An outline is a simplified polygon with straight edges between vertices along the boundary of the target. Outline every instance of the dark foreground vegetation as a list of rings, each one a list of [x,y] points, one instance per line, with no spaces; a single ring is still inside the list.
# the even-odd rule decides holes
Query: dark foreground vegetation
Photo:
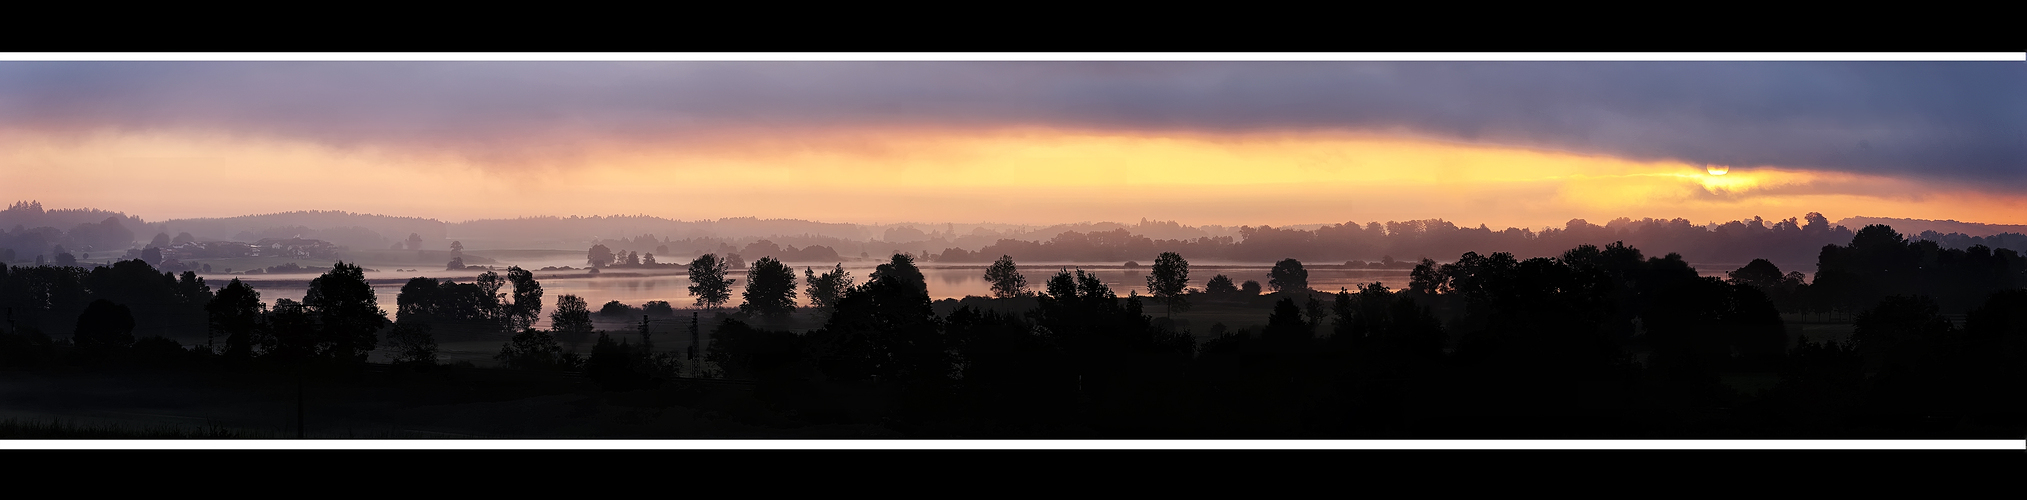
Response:
[[[0,379],[14,388],[17,406],[52,408],[99,404],[173,412],[273,432],[335,437],[334,426],[349,426],[353,436],[663,437],[1454,438],[2019,438],[2027,424],[2027,260],[2009,249],[1946,249],[1873,225],[1820,252],[1813,280],[1759,259],[1719,279],[1701,276],[1676,254],[1654,257],[1623,244],[1576,246],[1551,259],[1465,253],[1453,263],[1419,262],[1402,291],[1374,284],[1332,293],[1309,290],[1300,260],[1283,259],[1266,285],[1189,277],[1187,260],[1172,251],[1152,259],[1146,288],[1119,293],[1083,271],[1060,269],[1031,286],[1008,256],[985,271],[995,296],[934,305],[911,256],[896,255],[859,283],[841,268],[797,273],[770,256],[737,267],[711,254],[688,263],[698,310],[685,315],[666,303],[593,307],[574,296],[557,297],[548,330],[532,328],[545,298],[533,275],[516,267],[463,284],[416,277],[401,289],[391,320],[356,266],[341,262],[312,282],[304,297],[266,307],[253,290],[235,281],[215,290],[192,274],[161,274],[141,260],[90,269],[48,266],[3,268],[0,297],[9,314],[0,342]],[[693,318],[686,335],[710,339],[704,350],[661,348],[676,344],[644,327],[633,335],[594,330],[592,317],[633,315]],[[501,340],[497,368],[439,361],[439,339]],[[1171,316],[1196,307],[1249,310],[1264,323],[1187,325]],[[98,430],[32,422],[0,425],[8,436],[90,437]],[[1786,323],[1799,318],[1849,324],[1849,338],[1793,338]],[[235,431],[143,432],[148,437],[241,437]],[[812,328],[793,328],[783,319],[796,312],[821,318]],[[721,309],[739,286],[744,302],[737,310]],[[171,339],[199,335],[208,340],[190,347]],[[392,362],[367,363],[373,351]]]

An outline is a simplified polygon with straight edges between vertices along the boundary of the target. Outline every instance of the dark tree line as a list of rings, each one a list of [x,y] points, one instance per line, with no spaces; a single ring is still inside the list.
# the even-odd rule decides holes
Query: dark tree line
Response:
[[[1222,307],[1271,303],[1258,330],[1211,324],[1203,335],[1149,314],[1137,290],[1122,297],[1088,272],[1061,268],[1030,297],[1009,284],[1007,303],[1032,304],[1014,312],[963,306],[939,315],[913,256],[897,254],[857,285],[837,267],[823,279],[807,269],[809,299],[827,312],[820,327],[802,333],[774,330],[764,324],[769,308],[794,307],[794,272],[767,257],[747,268],[749,313],[721,320],[704,358],[724,376],[757,381],[753,396],[802,424],[875,423],[918,437],[1436,437],[1440,438],[1931,437],[2018,435],[2027,407],[2015,396],[2027,383],[2027,292],[2019,278],[2019,256],[2007,250],[1941,249],[1876,225],[1821,250],[1814,281],[1757,260],[1719,278],[1701,276],[1677,253],[1653,257],[1626,243],[1574,246],[1553,257],[1520,259],[1507,252],[1466,252],[1450,263],[1421,260],[1402,291],[1375,283],[1330,294],[1309,290],[1299,259],[1281,259],[1266,296],[1217,275],[1205,281],[1204,296]],[[12,324],[0,341],[0,359],[14,365],[68,349],[87,360],[182,349],[142,334],[151,318],[138,305],[159,298],[201,310],[207,328],[226,343],[220,358],[287,364],[317,361],[355,365],[384,338],[398,363],[434,364],[433,318],[479,318],[494,332],[514,332],[497,358],[512,368],[578,371],[609,390],[653,389],[679,380],[676,357],[655,351],[645,321],[638,344],[599,333],[586,358],[562,343],[589,340],[591,310],[578,296],[560,296],[548,330],[531,329],[511,305],[538,293],[506,298],[497,276],[466,285],[411,279],[390,326],[357,266],[341,263],[315,280],[301,301],[284,299],[266,310],[254,291],[235,280],[214,294],[132,261],[102,268],[4,268],[8,304],[36,305],[40,321],[67,304],[69,343]],[[1783,313],[1820,299],[1850,308],[1854,333],[1844,342],[1791,338]],[[1175,254],[1157,257],[1147,289],[1158,300],[1188,296],[1187,261]],[[994,284],[1026,282],[1010,256]],[[1766,380],[1762,390],[1742,389],[1740,379]],[[730,267],[717,260],[699,268],[722,274]]]
[[[109,266],[97,266],[89,269],[71,266],[21,266],[0,268],[0,309],[4,309],[9,327],[22,331],[33,330],[48,333],[71,332],[79,316],[92,300],[104,299],[128,307],[137,319],[137,327],[144,336],[168,336],[179,331],[200,331],[206,321],[202,307],[212,299],[211,288],[192,272],[177,274],[159,272],[143,261],[121,261]]]
[[[396,321],[405,324],[430,324],[436,332],[496,333],[520,331],[533,325],[543,307],[543,291],[531,272],[511,266],[505,278],[491,271],[479,275],[472,284],[422,277],[413,278],[403,286],[397,298]]]
[[[1165,252],[1223,261],[1267,261],[1290,258],[1313,262],[1340,262],[1368,267],[1367,258],[1383,265],[1396,260],[1404,268],[1422,256],[1458,255],[1466,251],[1501,251],[1518,255],[1553,255],[1581,244],[1601,245],[1620,240],[1636,246],[1670,248],[1703,262],[1743,262],[1757,257],[1791,263],[1808,262],[1822,245],[1850,240],[1852,231],[1831,224],[1821,214],[1811,213],[1804,217],[1772,222],[1758,218],[1709,226],[1694,224],[1685,219],[1642,219],[1620,218],[1601,225],[1575,218],[1559,229],[1461,227],[1441,219],[1337,224],[1311,230],[1241,226],[1239,237],[1201,237],[1193,239],[1154,239],[1119,229],[1108,232],[1064,232],[1047,241],[1003,239],[972,252],[954,247],[937,254],[936,262],[989,262],[994,256],[1005,255],[1024,260],[1114,262]]]
[[[378,333],[389,324],[359,266],[341,262],[311,282],[302,300],[280,299],[272,309],[264,306],[257,292],[235,279],[215,294],[193,273],[186,272],[180,280],[168,273],[158,274],[144,261],[130,260],[91,269],[48,267],[7,269],[1,286],[15,319],[8,326],[9,343],[35,346],[36,360],[11,355],[13,361],[31,364],[53,361],[56,350],[67,347],[75,351],[74,363],[143,355],[158,358],[188,356],[215,357],[240,366],[256,360],[288,366],[317,361],[357,365],[378,345]],[[211,340],[188,350],[171,338],[204,331]],[[68,342],[52,339],[45,331],[70,331]],[[69,315],[68,325],[54,321]]]
[[[2018,288],[1987,293],[1961,329],[1942,316],[1934,300],[1922,295],[1887,295],[1858,313],[1858,334],[1846,343],[1790,342],[1781,309],[1765,288],[1781,286],[1789,276],[1751,263],[1727,280],[1701,276],[1676,253],[1652,258],[1627,244],[1580,245],[1555,257],[1516,259],[1509,253],[1465,254],[1452,264],[1420,263],[1407,290],[1393,291],[1377,283],[1339,292],[1328,306],[1298,288],[1279,294],[1262,330],[1232,332],[1219,323],[1204,344],[1144,313],[1138,296],[1118,297],[1089,274],[1066,270],[1051,277],[1032,312],[1011,314],[961,307],[941,318],[927,308],[927,297],[889,272],[847,292],[830,323],[806,334],[763,330],[729,319],[714,337],[711,356],[728,374],[782,387],[773,396],[789,402],[821,382],[856,381],[895,389],[898,424],[924,433],[949,432],[952,425],[991,435],[1454,437],[1858,436],[1929,435],[2017,428],[2018,399],[1999,396],[2022,386],[2027,298]],[[1767,392],[1740,391],[1724,381],[1744,375],[1778,379]],[[1869,246],[1869,233],[1837,251]]]

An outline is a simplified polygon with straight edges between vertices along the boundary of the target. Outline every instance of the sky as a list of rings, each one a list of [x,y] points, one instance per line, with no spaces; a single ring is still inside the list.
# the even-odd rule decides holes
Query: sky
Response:
[[[1095,62],[850,62],[391,61],[367,62],[0,61],[0,202],[34,199],[51,208],[104,208],[155,220],[308,210],[338,210],[454,221],[528,216],[642,214],[685,220],[748,216],[862,223],[992,222],[1026,224],[1153,219],[1193,224],[1274,225],[1443,218],[1470,227],[1561,227],[1568,219],[1686,218],[1699,223],[1803,215],[1894,217],[2027,224],[2027,65],[2020,62]]]

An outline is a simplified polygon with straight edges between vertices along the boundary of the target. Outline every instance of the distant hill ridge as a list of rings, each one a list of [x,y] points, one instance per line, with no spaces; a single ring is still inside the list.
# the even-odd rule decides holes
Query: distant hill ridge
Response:
[[[1929,230],[1944,234],[1959,233],[1968,236],[1990,236],[2005,233],[2027,234],[2027,225],[2010,225],[1964,222],[1953,220],[1938,220],[1874,217],[1847,217],[1836,223],[1855,230],[1869,225],[1880,224],[1891,226],[1897,232],[1904,235],[1916,235]]]
[[[877,224],[831,223],[806,220],[739,217],[685,221],[645,215],[547,216],[447,222],[432,218],[398,216],[331,210],[307,210],[225,217],[191,218],[146,222],[136,215],[93,209],[44,209],[38,202],[20,202],[0,213],[0,221],[22,224],[26,228],[48,225],[64,231],[78,224],[116,218],[129,227],[137,241],[146,241],[159,231],[172,235],[187,231],[200,240],[251,240],[266,237],[301,237],[321,239],[356,248],[398,248],[411,232],[421,237],[425,249],[442,249],[456,239],[502,242],[552,240],[567,248],[597,239],[634,239],[647,234],[661,240],[705,237],[731,240],[775,238],[831,238],[849,241],[927,244],[933,240],[978,247],[1002,239],[1045,241],[1065,232],[1100,233],[1123,231],[1147,238],[1189,240],[1204,237],[1236,237],[1240,228],[1215,225],[1188,226],[1174,221],[1084,222],[1038,225],[980,223],[895,223]],[[2006,233],[2027,234],[2027,226],[1887,217],[1847,217],[1834,224],[1855,230],[1871,224],[1886,224],[1911,237],[1926,231],[1970,237],[1988,237]],[[1279,230],[1315,230],[1323,224],[1282,225]],[[2011,245],[2013,241],[1986,244]]]
[[[410,234],[416,234],[428,241],[442,240],[446,234],[446,224],[436,219],[355,213],[335,210],[310,210],[214,218],[170,219],[153,224],[149,227],[172,235],[187,231],[200,240],[228,240],[244,238],[246,233],[257,234],[280,228],[301,228],[313,231],[346,228],[359,235],[341,239],[362,242],[383,240],[400,241]],[[285,237],[291,234],[275,234],[267,236]],[[368,231],[357,231],[361,227]],[[292,234],[298,231],[284,231]]]
[[[139,217],[118,212],[90,208],[76,209],[46,209],[37,201],[25,201],[14,203],[4,210],[0,210],[0,230],[5,230],[17,225],[27,228],[46,227],[55,227],[60,230],[69,230],[79,224],[100,223],[109,218],[117,219],[131,230],[138,232],[145,222]]]

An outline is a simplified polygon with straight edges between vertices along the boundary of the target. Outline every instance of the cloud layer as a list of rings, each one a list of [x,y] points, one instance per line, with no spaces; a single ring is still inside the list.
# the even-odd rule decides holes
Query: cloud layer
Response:
[[[533,158],[568,158],[593,141],[692,147],[723,140],[730,131],[770,131],[787,137],[811,130],[1056,128],[1145,133],[1247,134],[1329,130],[1401,133],[1435,139],[1550,149],[1647,161],[1667,160],[1843,171],[1967,183],[2014,192],[2027,191],[2027,67],[2011,62],[1665,62],[1487,63],[1245,62],[641,62],[0,62],[0,128],[46,132],[195,130],[304,141],[333,146],[447,152],[502,166]]]

